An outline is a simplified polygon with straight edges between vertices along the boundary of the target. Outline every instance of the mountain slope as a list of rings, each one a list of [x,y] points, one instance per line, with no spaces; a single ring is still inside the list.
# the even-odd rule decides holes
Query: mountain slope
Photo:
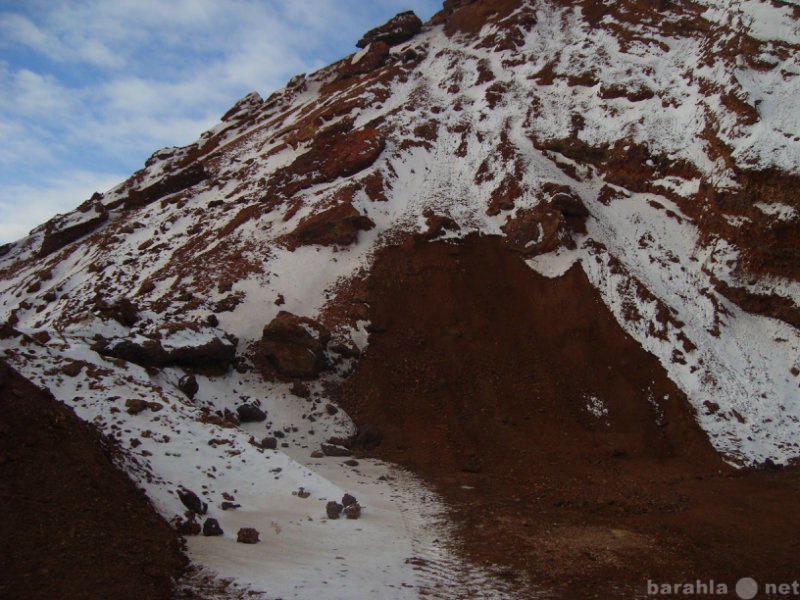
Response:
[[[334,557],[339,543],[316,518],[325,512],[290,494],[303,485],[318,499],[334,499],[356,482],[307,459],[308,451],[330,440],[349,443],[359,431],[352,419],[331,402],[337,396],[363,426],[382,403],[371,404],[370,389],[391,400],[391,391],[369,365],[393,360],[377,340],[388,325],[373,320],[390,309],[386,290],[418,289],[411,274],[370,278],[371,270],[391,248],[406,248],[409,265],[429,247],[464,246],[477,234],[495,240],[483,252],[505,252],[540,275],[529,293],[553,294],[569,281],[569,293],[534,319],[519,317],[520,328],[594,312],[585,326],[553,330],[546,339],[553,350],[526,349],[521,338],[497,337],[523,347],[522,356],[502,378],[524,395],[518,372],[527,359],[575,362],[539,372],[555,428],[576,420],[592,432],[594,419],[610,414],[617,442],[599,441],[610,450],[678,453],[699,448],[709,468],[726,468],[705,440],[730,464],[788,464],[800,454],[796,433],[800,416],[800,275],[796,241],[800,230],[800,9],[791,4],[759,1],[592,2],[450,1],[424,26],[407,13],[365,37],[362,50],[313,74],[299,76],[265,100],[254,92],[238,102],[215,127],[190,146],[157,151],[132,178],[0,249],[2,344],[8,362],[127,447],[128,467],[168,519],[185,512],[175,491],[183,485],[215,501],[248,485],[246,517],[263,519],[288,501],[277,528],[303,551],[314,536]],[[340,576],[340,585],[393,585],[402,598],[410,567],[395,563],[416,553],[419,533],[393,504],[374,520],[374,547],[346,533],[360,554],[393,564],[383,575]],[[200,539],[189,545],[192,556],[271,593],[297,598],[317,592],[317,579],[301,585],[290,567],[280,581],[253,578],[247,554]],[[457,263],[445,262],[441,294],[428,296],[420,322],[432,321],[440,296],[444,307],[480,290],[447,278]],[[628,360],[646,370],[616,387],[599,383],[600,368],[623,374],[626,367],[602,356],[602,347],[631,348]],[[441,317],[469,322],[468,337],[507,331],[512,310],[527,310],[520,296],[496,323],[473,323],[469,311]],[[668,395],[677,405],[672,414],[682,424],[676,438],[658,419],[660,398]],[[268,414],[263,422],[237,424],[237,407],[255,403]],[[422,378],[428,383],[468,376],[457,362]],[[633,441],[636,428],[664,436],[664,449]],[[131,416],[127,399],[158,403]],[[376,501],[389,490],[370,483],[363,491]],[[382,451],[397,442],[389,418]],[[573,404],[562,414],[554,401],[563,394]],[[488,272],[506,262],[472,261]],[[245,523],[226,512],[222,528]],[[286,557],[273,551],[262,557],[279,565]],[[568,333],[581,340],[572,348],[560,339]],[[383,544],[387,529],[403,543]],[[266,434],[279,449],[258,447]],[[333,569],[326,554],[318,569]],[[272,471],[281,483],[263,480]],[[419,396],[438,393],[422,386]]]

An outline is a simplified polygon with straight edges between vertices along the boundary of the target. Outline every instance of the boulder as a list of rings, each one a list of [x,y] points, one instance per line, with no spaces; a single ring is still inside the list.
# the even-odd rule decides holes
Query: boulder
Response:
[[[406,11],[398,14],[384,24],[369,31],[357,42],[356,46],[360,48],[364,48],[368,45],[379,41],[383,42],[390,46],[396,45],[404,42],[410,39],[419,33],[422,28],[422,22],[416,14],[412,11]]]
[[[559,192],[554,194],[550,201],[550,205],[566,216],[573,217],[587,217],[590,213],[580,198],[573,194],[564,192]]]
[[[347,448],[343,446],[334,444],[324,443],[321,445],[321,449],[325,456],[334,457],[346,457],[352,455],[351,451]]]
[[[521,253],[526,256],[533,256],[549,252],[556,249],[568,236],[565,219],[562,212],[548,205],[539,205],[531,209],[520,209],[513,218],[509,218],[501,228],[505,235],[506,245],[511,249]]]
[[[338,72],[338,79],[344,79],[376,70],[385,64],[390,55],[390,48],[384,41],[377,41],[367,45],[361,52],[354,54],[350,60],[343,63]]]
[[[342,504],[345,508],[353,504],[357,504],[357,499],[349,493],[345,493],[343,497],[341,502]]]
[[[277,449],[278,442],[276,437],[269,436],[262,439],[260,444],[262,448],[266,449],[270,449],[274,450]]]
[[[309,379],[315,377],[326,368],[325,351],[330,335],[327,329],[312,319],[301,317],[282,310],[264,329],[259,347],[261,356],[267,359],[275,368],[280,376],[291,378]]]
[[[199,385],[194,375],[188,374],[190,375],[185,375],[180,379],[178,383],[178,387],[189,399],[193,399],[195,395],[199,390]]]
[[[128,399],[125,403],[127,413],[131,415],[136,415],[148,409],[150,404],[146,401],[141,399]]]
[[[247,544],[255,544],[259,542],[259,533],[256,529],[252,528],[240,528],[237,534],[237,542]]]
[[[302,221],[291,235],[295,242],[300,245],[306,245],[315,244],[327,246],[336,245],[346,246],[357,242],[359,231],[368,231],[374,227],[374,222],[364,216],[349,202],[344,202],[322,211],[311,215]]]
[[[267,416],[263,410],[254,404],[249,403],[238,406],[236,410],[240,423],[255,422],[262,422],[266,420]]]
[[[339,519],[344,506],[335,501],[329,501],[326,505],[326,514],[329,519]]]
[[[185,507],[195,513],[202,515],[206,514],[208,508],[207,504],[201,501],[197,494],[190,490],[186,489],[179,489],[177,493],[179,498]]]
[[[344,507],[344,513],[347,519],[356,519],[360,518],[361,514],[361,507],[357,502]]]
[[[207,518],[203,525],[202,531],[203,535],[208,537],[215,536],[222,536],[224,532],[216,519],[212,518]]]

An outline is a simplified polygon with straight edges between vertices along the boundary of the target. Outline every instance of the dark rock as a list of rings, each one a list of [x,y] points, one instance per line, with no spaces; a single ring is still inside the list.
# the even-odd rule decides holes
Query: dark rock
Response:
[[[323,443],[321,446],[321,449],[325,456],[334,457],[346,457],[351,455],[351,451],[346,447],[334,444]]]
[[[303,383],[299,381],[295,381],[292,385],[291,389],[291,393],[296,396],[307,399],[310,397],[310,390],[308,386]]]
[[[131,415],[136,415],[148,409],[150,404],[146,401],[141,399],[128,399],[125,404],[127,413]]]
[[[339,519],[344,506],[335,501],[329,501],[326,505],[326,514],[329,519]]]
[[[179,171],[167,174],[153,184],[140,190],[132,191],[124,203],[128,207],[139,207],[147,205],[168,195],[173,194],[188,188],[206,179],[207,174],[202,163],[197,162]]]
[[[561,211],[565,216],[585,217],[590,214],[588,210],[579,197],[569,193],[559,192],[554,195],[550,202],[551,206],[556,209]]]
[[[358,503],[354,503],[349,505],[344,508],[344,513],[347,519],[356,519],[360,518],[361,514],[361,507]]]
[[[558,248],[568,236],[565,229],[566,224],[564,214],[550,206],[542,204],[531,209],[520,209],[513,218],[509,218],[501,228],[505,235],[504,241],[509,248],[526,256],[532,256],[549,252]]]
[[[296,493],[297,496],[302,499],[306,499],[310,496],[310,492],[309,492],[302,487],[300,487],[298,491]]]
[[[153,412],[157,412],[163,409],[163,404],[156,402],[151,401],[147,403],[147,408]]]
[[[382,440],[382,435],[376,427],[370,424],[365,424],[360,427],[355,441],[355,445],[366,450],[372,450],[381,444]]]
[[[206,322],[212,327],[216,327],[220,324],[218,318],[215,314],[211,314],[206,318]]]
[[[165,364],[193,368],[213,366],[226,371],[234,359],[236,351],[235,343],[215,337],[208,342],[197,346],[183,346],[166,349]]]
[[[311,452],[310,457],[313,458],[322,458],[325,456],[324,453],[318,450],[315,450]]]
[[[240,504],[228,501],[223,501],[220,506],[223,511],[231,510],[236,509],[241,507],[241,505]]]
[[[217,520],[213,518],[207,518],[203,525],[202,532],[204,536],[220,536],[224,534],[224,533]]]
[[[83,362],[74,361],[70,361],[64,365],[61,369],[61,373],[70,377],[75,377],[80,373],[84,366]]]
[[[38,256],[43,257],[51,254],[93,231],[108,220],[108,210],[100,201],[90,199],[73,212],[65,215],[60,215],[48,221],[44,228],[44,235]]]
[[[145,367],[159,367],[164,365],[166,361],[166,354],[159,341],[148,339],[137,341],[126,339],[118,340],[102,341],[92,346],[92,349],[102,355],[121,359]]]
[[[260,345],[260,354],[274,365],[279,375],[294,378],[313,378],[326,368],[325,351],[330,335],[327,329],[311,319],[294,315],[282,310],[264,329]]]
[[[278,442],[276,437],[267,436],[269,437],[264,437],[261,441],[261,447],[265,449],[270,449],[274,450],[277,449]]]
[[[339,410],[335,405],[329,403],[325,405],[325,409],[328,415],[333,416],[337,414],[338,414]]]
[[[355,467],[359,465],[358,461],[354,459],[350,459],[343,462],[344,465],[352,467]]]
[[[361,55],[354,55],[351,60],[347,61],[339,68],[338,79],[344,79],[376,70],[385,64],[390,55],[390,48],[384,41],[376,41],[367,46]]]
[[[199,535],[201,531],[201,526],[195,519],[193,515],[184,520],[180,519],[175,520],[173,523],[177,532],[184,536],[189,535]]]
[[[341,502],[344,507],[345,507],[349,506],[353,504],[357,504],[357,499],[349,493],[345,493],[343,497]]]
[[[237,542],[247,544],[255,544],[259,542],[259,533],[256,529],[252,528],[240,528],[237,534]]]
[[[185,375],[179,380],[178,387],[189,399],[193,399],[196,394],[199,390],[199,385],[194,375],[190,374],[189,375]]]
[[[349,202],[343,202],[321,212],[313,214],[302,221],[290,236],[300,245],[316,244],[326,246],[335,245],[347,246],[357,241],[359,231],[368,231],[374,227],[374,223],[368,218],[364,216]]]
[[[262,422],[266,420],[267,416],[263,410],[254,404],[244,404],[236,408],[238,418],[241,423],[254,422]]]
[[[481,472],[481,468],[480,464],[475,461],[470,461],[464,465],[462,471],[476,474]]]
[[[192,491],[187,489],[178,490],[179,498],[185,507],[197,514],[203,515],[206,514],[208,507],[206,503],[202,502],[198,496]]]
[[[125,327],[131,327],[139,320],[138,307],[128,298],[119,298],[110,303],[98,295],[94,300],[94,310],[100,317],[113,319]]]
[[[356,46],[361,48],[378,41],[383,42],[390,46],[396,45],[404,42],[410,39],[419,33],[422,28],[422,21],[417,17],[413,11],[406,11],[398,14],[384,24],[369,31],[357,42]]]

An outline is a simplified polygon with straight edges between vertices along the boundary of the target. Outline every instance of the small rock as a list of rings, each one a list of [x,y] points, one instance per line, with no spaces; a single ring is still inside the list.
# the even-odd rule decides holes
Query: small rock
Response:
[[[329,403],[325,405],[325,409],[328,414],[328,415],[332,416],[336,415],[339,411],[339,409],[334,405]]]
[[[221,509],[224,511],[236,509],[241,507],[241,505],[237,503],[234,503],[229,501],[225,501],[221,503]]]
[[[202,502],[198,496],[193,491],[186,489],[178,490],[178,494],[179,498],[185,507],[197,514],[205,515],[206,514],[208,507],[206,503]]]
[[[192,517],[185,520],[179,519],[173,522],[177,532],[182,535],[199,535],[201,531],[201,525]]]
[[[476,474],[481,472],[481,468],[480,464],[474,461],[470,461],[463,466],[462,471],[472,473]]]
[[[329,501],[326,505],[326,511],[328,519],[339,519],[342,511],[344,507],[336,501]]]
[[[65,364],[61,369],[61,373],[65,375],[70,377],[74,377],[78,375],[81,371],[84,365],[83,363],[74,361]]]
[[[136,415],[142,412],[148,408],[150,404],[146,401],[141,399],[128,399],[125,404],[128,414],[132,415]]]
[[[351,454],[350,450],[342,446],[334,444],[330,444],[322,443],[321,448],[322,452],[327,456],[338,457],[343,457],[350,456]]]
[[[245,404],[238,407],[236,410],[240,423],[253,422],[262,422],[266,420],[267,416],[264,411],[254,404]]]
[[[213,518],[208,518],[204,523],[202,531],[204,536],[220,536],[224,533],[219,524],[217,520]]]
[[[314,450],[310,455],[311,458],[322,458],[325,456],[324,453],[318,450]]]
[[[361,514],[361,508],[358,503],[354,503],[349,505],[344,508],[344,513],[347,519],[356,519],[360,518]]]
[[[255,544],[259,542],[259,533],[256,529],[252,528],[240,528],[237,534],[237,542],[247,544]]]
[[[355,467],[359,465],[359,461],[352,459],[343,462],[344,465],[352,467]]]
[[[261,440],[261,447],[265,449],[270,449],[274,450],[278,448],[277,447],[278,442],[276,437],[269,436],[265,437]]]
[[[347,493],[343,496],[342,500],[342,504],[345,508],[346,507],[353,504],[357,504],[357,500],[355,497],[348,493]]]
[[[185,375],[179,380],[178,387],[189,399],[193,399],[196,394],[199,390],[199,385],[197,381],[195,376],[190,374],[191,375]]]
[[[147,404],[147,408],[153,412],[157,412],[163,409],[163,404],[156,402],[148,402]]]
[[[308,498],[312,494],[308,491],[304,489],[306,488],[300,487],[296,494],[299,498],[304,499]]]

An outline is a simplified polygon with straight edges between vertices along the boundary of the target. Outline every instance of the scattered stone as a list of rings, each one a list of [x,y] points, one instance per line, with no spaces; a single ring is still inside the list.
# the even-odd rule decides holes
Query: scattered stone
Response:
[[[309,491],[305,490],[305,488],[304,487],[300,487],[296,494],[299,498],[303,499],[307,499],[311,495]]]
[[[178,387],[189,399],[193,399],[196,394],[199,390],[199,385],[194,374],[189,374],[185,375],[179,380]]]
[[[224,533],[217,519],[212,518],[208,518],[204,523],[202,530],[203,535],[208,537],[215,536],[220,536],[224,534]]]
[[[220,504],[222,511],[233,510],[241,507],[241,505],[237,503],[235,503],[228,501],[225,501]]]
[[[325,409],[328,414],[328,415],[332,416],[336,415],[339,411],[339,409],[334,405],[329,403],[325,405]]]
[[[311,452],[310,457],[313,458],[321,458],[325,457],[324,453],[318,450],[315,450]]]
[[[163,404],[156,402],[152,401],[154,402],[148,402],[147,404],[147,408],[153,412],[157,412],[163,409]]]
[[[321,450],[325,456],[334,457],[346,457],[351,455],[351,451],[346,447],[334,444],[323,443],[321,446]]]
[[[352,504],[356,504],[357,503],[357,499],[355,497],[348,493],[346,493],[343,497],[341,502],[344,507],[346,507]]]
[[[342,505],[335,501],[329,501],[326,505],[326,511],[328,519],[339,519],[341,513],[344,508]]]
[[[276,437],[268,436],[262,439],[260,444],[262,448],[274,450],[277,449],[278,442]]]
[[[355,467],[359,465],[359,461],[352,459],[343,462],[344,465],[352,467]]]
[[[305,384],[299,381],[295,381],[292,385],[291,389],[291,393],[296,396],[307,399],[310,397],[310,391],[309,387]]]
[[[252,528],[240,528],[237,534],[237,542],[247,544],[255,544],[259,542],[259,533],[256,529]]]
[[[347,519],[356,519],[360,518],[362,509],[358,503],[354,503],[349,505],[344,508],[344,513]]]
[[[182,535],[199,535],[201,531],[201,526],[195,519],[193,515],[185,520],[178,518],[173,522],[176,531]]]
[[[146,401],[141,399],[128,399],[125,404],[128,414],[132,415],[136,415],[148,409],[150,404]]]
[[[202,502],[198,496],[192,491],[187,489],[178,490],[179,498],[185,507],[197,514],[203,515],[206,514],[208,507],[206,503]]]
[[[65,375],[70,377],[74,377],[78,375],[81,371],[84,365],[82,362],[72,361],[65,364],[61,369],[61,373]]]
[[[254,404],[250,403],[239,406],[236,410],[240,423],[255,422],[262,422],[266,420],[267,416],[263,410]]]

